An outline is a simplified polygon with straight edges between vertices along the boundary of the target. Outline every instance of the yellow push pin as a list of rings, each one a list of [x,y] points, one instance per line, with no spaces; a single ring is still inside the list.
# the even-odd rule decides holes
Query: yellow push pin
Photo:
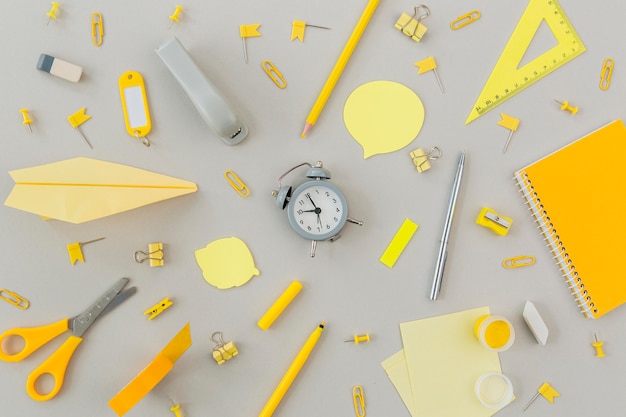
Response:
[[[170,402],[172,403],[172,407],[170,407],[170,411],[171,411],[174,413],[175,417],[183,417],[183,415],[181,409],[181,405],[170,398]]]
[[[26,108],[22,108],[24,109],[20,109],[20,113],[21,113],[23,117],[23,121],[22,124],[26,126],[32,134],[32,129],[31,125],[33,122],[33,120],[29,118],[28,113],[28,109]]]
[[[365,334],[363,335],[354,335],[354,337],[355,338],[346,340],[343,342],[353,342],[358,345],[360,343],[369,342],[370,340],[370,336],[369,334]]]
[[[52,2],[52,7],[50,11],[46,14],[49,18],[47,24],[48,25],[51,19],[56,19],[56,13],[60,6],[60,4],[56,2]]]
[[[172,26],[175,22],[178,23],[179,21],[179,16],[183,9],[182,7],[177,5],[176,7],[175,5],[175,10],[173,14],[169,16],[170,21],[171,20],[168,30],[170,30]]]
[[[578,106],[574,107],[570,106],[568,101],[562,102],[559,101],[555,99],[555,101],[561,105],[561,110],[566,110],[570,112],[574,115],[578,112]]]
[[[599,358],[604,357],[605,355],[602,349],[603,343],[602,341],[599,341],[596,333],[594,333],[594,341],[592,344],[592,345],[596,350],[596,356]]]

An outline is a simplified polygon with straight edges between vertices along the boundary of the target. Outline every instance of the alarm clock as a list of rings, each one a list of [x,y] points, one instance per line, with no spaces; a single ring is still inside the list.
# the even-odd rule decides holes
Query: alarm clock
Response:
[[[364,222],[348,217],[348,204],[342,191],[334,184],[328,181],[331,177],[330,172],[324,168],[322,162],[318,161],[315,165],[305,162],[292,168],[278,178],[278,190],[274,190],[271,194],[275,197],[277,206],[286,211],[289,223],[296,233],[304,238],[312,241],[310,257],[315,257],[317,242],[327,240],[333,241],[339,239],[341,231],[347,222],[361,226]],[[290,185],[282,186],[281,181],[291,172],[303,166],[309,167],[305,174],[308,180],[298,186],[294,191]]]

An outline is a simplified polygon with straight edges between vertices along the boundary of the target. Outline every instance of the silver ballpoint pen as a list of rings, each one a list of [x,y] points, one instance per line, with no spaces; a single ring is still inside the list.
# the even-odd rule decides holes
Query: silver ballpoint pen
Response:
[[[447,257],[447,250],[448,240],[454,215],[457,199],[460,188],[463,173],[465,158],[465,153],[461,153],[459,160],[455,178],[453,184],[445,221],[438,255],[434,274],[432,287],[430,297],[431,300],[436,300],[440,291]]]

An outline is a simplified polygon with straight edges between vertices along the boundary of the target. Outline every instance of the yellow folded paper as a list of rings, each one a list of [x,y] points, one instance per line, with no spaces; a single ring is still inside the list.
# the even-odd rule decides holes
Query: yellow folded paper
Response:
[[[157,202],[198,191],[195,183],[132,167],[114,163],[81,157],[24,169],[15,170],[8,172],[16,183],[4,205],[40,215],[44,218],[61,220],[76,224],[108,216]]]

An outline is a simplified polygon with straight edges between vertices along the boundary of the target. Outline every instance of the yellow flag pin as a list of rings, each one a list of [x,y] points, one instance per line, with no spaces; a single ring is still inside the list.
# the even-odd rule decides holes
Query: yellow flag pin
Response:
[[[258,37],[263,35],[258,31],[260,24],[250,24],[246,25],[240,25],[240,37],[242,38],[242,42],[245,62],[248,63],[247,48],[245,39],[249,37]]]
[[[87,108],[83,107],[75,113],[67,117],[67,119],[71,126],[77,130],[81,136],[89,146],[90,148],[94,148],[92,146],[80,129],[79,126],[91,118],[91,116],[86,114],[86,109]]]
[[[444,88],[440,79],[439,75],[437,71],[437,65],[435,60],[433,56],[431,56],[425,59],[414,63],[414,65],[418,67],[418,76],[426,72],[433,71],[439,85],[441,92],[444,93]]]
[[[522,409],[524,412],[536,398],[540,395],[542,396],[551,403],[554,403],[554,398],[560,396],[560,395],[551,385],[546,382],[544,382],[538,389],[536,394],[531,399]]]
[[[502,119],[497,124],[505,128],[510,130],[510,132],[502,152],[505,153],[507,150],[513,135],[513,132],[517,130],[518,126],[519,126],[520,120],[511,116],[507,115],[504,113],[500,113]]]

